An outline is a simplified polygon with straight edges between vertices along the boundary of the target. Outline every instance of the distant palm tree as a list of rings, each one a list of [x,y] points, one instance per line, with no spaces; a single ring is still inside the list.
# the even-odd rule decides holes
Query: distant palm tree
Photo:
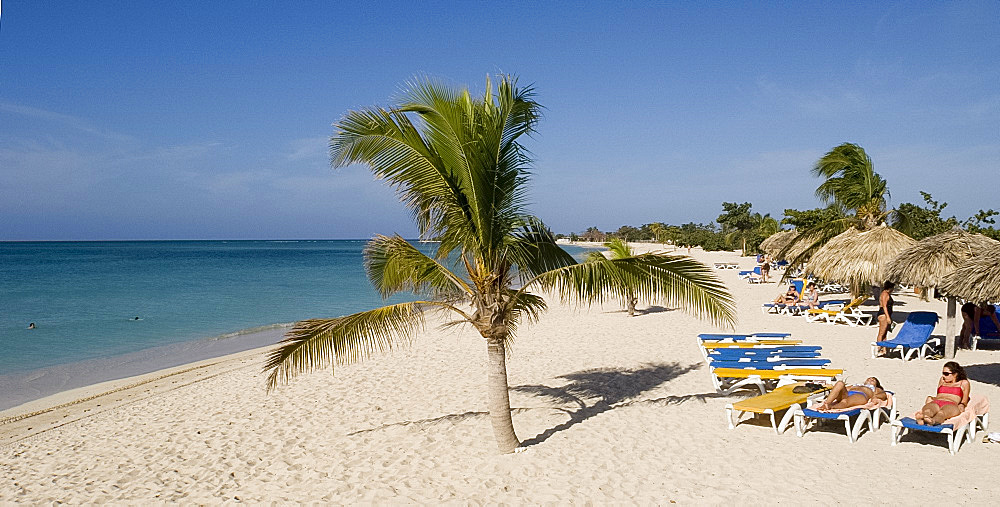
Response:
[[[554,291],[562,300],[583,303],[599,302],[633,289],[640,297],[678,304],[700,317],[731,326],[735,320],[733,298],[708,267],[688,258],[646,254],[595,263],[578,263],[556,244],[551,232],[524,208],[531,159],[518,139],[534,131],[540,110],[530,87],[517,88],[516,79],[504,75],[494,91],[488,79],[484,96],[474,97],[465,89],[455,90],[425,79],[413,82],[397,107],[350,111],[337,124],[330,145],[332,167],[366,163],[377,178],[391,184],[413,214],[422,236],[441,240],[435,255],[427,256],[399,236],[375,236],[364,249],[365,265],[370,280],[384,297],[411,290],[426,299],[391,305],[342,317],[298,321],[267,360],[269,390],[302,372],[361,360],[407,341],[424,325],[427,312],[439,311],[454,318],[448,324],[468,324],[478,331],[486,344],[488,409],[499,451],[511,452],[520,444],[512,426],[505,360],[519,323],[535,321],[546,308],[545,299],[531,290]]]
[[[634,256],[633,250],[629,247],[627,243],[619,238],[613,238],[604,244],[610,250],[610,259],[626,259]],[[628,287],[622,295],[624,307],[626,306],[629,317],[634,316],[636,305],[639,299],[635,297],[635,291]],[[608,260],[604,253],[599,251],[592,251],[588,253],[587,260],[591,262],[604,262]],[[615,269],[612,264],[608,269]]]
[[[872,161],[863,148],[853,143],[844,143],[834,148],[817,161],[812,170],[813,175],[825,178],[815,192],[818,197],[840,210],[839,218],[815,226],[801,232],[782,252],[803,250],[796,258],[791,260],[792,265],[801,264],[830,239],[852,227],[862,231],[871,229],[885,222],[907,234],[911,227],[910,218],[898,210],[887,208],[887,199],[890,195],[887,183],[874,169]],[[800,242],[807,242],[808,246],[802,250]]]

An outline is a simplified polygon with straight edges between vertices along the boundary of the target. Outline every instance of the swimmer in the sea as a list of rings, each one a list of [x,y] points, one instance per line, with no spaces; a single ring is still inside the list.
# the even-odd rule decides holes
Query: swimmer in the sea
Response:
[[[34,322],[30,322],[27,328],[28,329],[35,329],[36,326]]]

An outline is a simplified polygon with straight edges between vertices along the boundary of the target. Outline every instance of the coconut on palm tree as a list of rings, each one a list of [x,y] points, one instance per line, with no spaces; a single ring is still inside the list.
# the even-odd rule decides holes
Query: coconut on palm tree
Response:
[[[450,323],[467,324],[477,331],[486,345],[488,408],[499,451],[511,452],[520,444],[512,425],[505,360],[519,325],[536,320],[547,306],[541,293],[549,291],[564,301],[588,303],[621,298],[629,289],[645,300],[657,300],[683,308],[716,324],[734,324],[733,298],[708,267],[689,258],[646,254],[604,261],[578,263],[560,247],[542,221],[528,213],[525,203],[531,160],[520,139],[534,131],[540,110],[530,87],[518,88],[515,78],[503,76],[494,90],[488,79],[485,94],[474,98],[466,89],[456,90],[425,79],[413,82],[397,107],[350,111],[337,124],[329,145],[333,168],[359,163],[367,165],[376,177],[390,184],[413,214],[421,236],[440,240],[435,255],[426,255],[399,236],[377,236],[365,246],[365,266],[370,280],[383,296],[410,291],[421,299],[339,317],[298,321],[267,360],[269,390],[303,372],[357,361],[411,339],[432,311],[450,315]]]

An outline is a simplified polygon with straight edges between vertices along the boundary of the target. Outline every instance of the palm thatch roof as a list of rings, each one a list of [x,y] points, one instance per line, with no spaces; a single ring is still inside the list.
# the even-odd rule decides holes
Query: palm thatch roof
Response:
[[[815,243],[821,239],[822,233],[816,233],[804,236],[800,236],[797,232],[796,235],[791,237],[780,253],[775,258],[783,258],[793,262],[808,251]],[[808,257],[804,257],[803,262],[808,261]]]
[[[971,259],[944,278],[940,286],[943,291],[952,296],[976,303],[1000,301],[1000,246],[994,246]]]
[[[1000,245],[1000,243],[982,235],[969,233],[959,228],[955,228],[949,231],[922,239],[911,247],[901,252],[889,264],[886,271],[886,278],[903,284],[924,287],[939,287],[945,277],[979,253]]]
[[[916,243],[913,239],[883,224],[863,232],[852,228],[831,239],[813,254],[806,267],[806,272],[827,281],[842,283],[850,287],[853,294],[864,294],[870,286],[881,285],[886,279],[886,268],[891,260],[904,250],[912,246]]]
[[[780,231],[770,236],[760,244],[760,249],[765,253],[769,255],[773,258],[778,259],[780,253],[798,234],[798,232],[794,230],[788,230],[786,231]]]

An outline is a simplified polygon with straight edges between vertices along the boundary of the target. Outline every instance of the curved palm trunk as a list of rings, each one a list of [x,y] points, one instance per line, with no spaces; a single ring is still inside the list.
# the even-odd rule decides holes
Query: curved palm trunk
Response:
[[[521,444],[514,431],[512,423],[505,358],[505,347],[502,337],[494,337],[487,340],[488,352],[488,410],[498,448],[501,453],[511,453]]]

